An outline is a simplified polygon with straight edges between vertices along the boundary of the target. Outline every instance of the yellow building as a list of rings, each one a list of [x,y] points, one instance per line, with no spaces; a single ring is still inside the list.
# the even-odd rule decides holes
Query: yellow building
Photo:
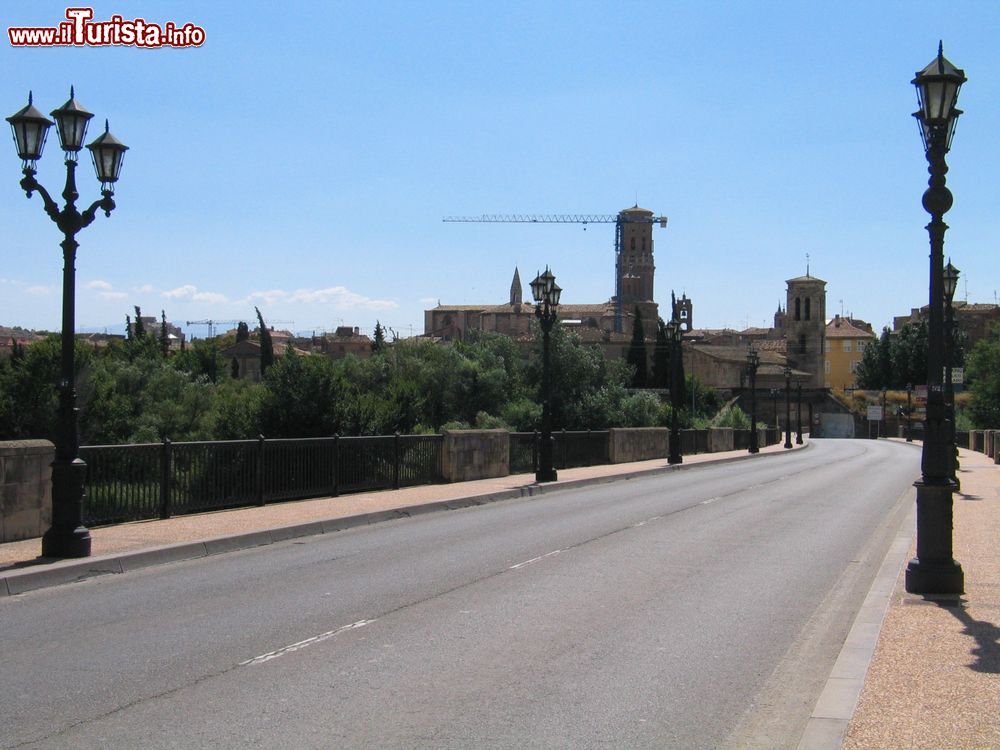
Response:
[[[862,328],[849,319],[837,316],[826,325],[824,360],[825,387],[847,389],[856,387],[855,372],[863,356],[865,347],[876,340],[873,332],[869,328]]]

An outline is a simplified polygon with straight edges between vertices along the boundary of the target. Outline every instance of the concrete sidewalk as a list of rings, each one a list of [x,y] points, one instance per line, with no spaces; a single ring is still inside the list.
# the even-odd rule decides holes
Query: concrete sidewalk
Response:
[[[905,748],[909,750],[1000,749],[1000,466],[982,454],[961,449],[959,476],[963,491],[954,495],[954,555],[965,573],[965,595],[938,599],[905,593],[899,570],[864,685],[842,746],[846,750],[869,750],[873,748]],[[916,554],[912,539],[903,564]]]

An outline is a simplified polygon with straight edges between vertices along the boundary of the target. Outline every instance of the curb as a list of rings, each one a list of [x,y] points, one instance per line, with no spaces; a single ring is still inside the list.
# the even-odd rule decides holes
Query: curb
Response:
[[[807,723],[805,731],[798,745],[798,750],[840,750],[854,714],[873,658],[879,635],[901,572],[908,558],[913,539],[916,522],[915,489],[909,492],[909,510],[901,521],[888,550],[846,638],[841,650]]]
[[[0,598],[111,574],[122,574],[146,568],[264,546],[297,538],[333,533],[347,529],[447,510],[454,510],[524,497],[534,497],[554,492],[635,479],[747,460],[781,456],[810,449],[811,442],[787,451],[762,454],[747,454],[689,464],[684,463],[603,476],[566,480],[544,485],[534,484],[512,489],[425,503],[393,509],[289,525],[239,534],[225,535],[194,542],[186,542],[79,560],[61,560],[39,566],[0,572]]]

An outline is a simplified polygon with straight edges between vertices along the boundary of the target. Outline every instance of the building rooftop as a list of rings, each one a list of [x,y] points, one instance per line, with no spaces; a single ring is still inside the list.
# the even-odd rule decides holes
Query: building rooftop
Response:
[[[861,338],[868,339],[873,338],[874,334],[870,331],[857,327],[849,320],[838,315],[827,324],[825,334],[827,338],[835,338],[839,339],[852,338],[852,339]]]

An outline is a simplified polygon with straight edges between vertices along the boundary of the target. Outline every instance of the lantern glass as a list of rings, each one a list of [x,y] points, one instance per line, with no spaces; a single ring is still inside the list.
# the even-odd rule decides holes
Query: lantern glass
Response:
[[[122,143],[110,132],[106,120],[106,131],[86,147],[91,151],[96,174],[104,189],[110,191],[112,186],[119,178],[125,152],[129,148]]]
[[[553,282],[552,286],[548,293],[547,298],[551,307],[557,307],[559,304],[562,289]]]
[[[930,126],[940,126],[957,116],[956,106],[960,88],[967,80],[963,70],[957,68],[943,56],[943,47],[940,43],[937,57],[922,70],[918,72],[912,82],[917,88],[918,101],[925,121]]]
[[[73,158],[82,148],[86,133],[88,122],[94,115],[86,110],[76,101],[72,86],[70,98],[62,107],[51,112],[51,116],[55,119],[62,149],[66,152],[68,157]]]
[[[675,319],[671,319],[664,327],[665,333],[668,343],[674,343],[677,341],[679,332],[679,324]]]
[[[551,272],[549,268],[547,267],[545,272],[540,276],[544,283],[544,292],[547,296],[550,292],[555,282],[555,276]]]
[[[29,101],[27,106],[5,119],[10,123],[18,155],[24,164],[25,168],[34,168],[34,164],[42,155],[48,130],[54,124],[32,104],[32,95],[29,91]]]
[[[943,272],[943,288],[946,299],[950,302],[953,298],[957,287],[957,282],[960,274],[959,269],[953,266],[950,259]]]
[[[537,274],[534,280],[530,284],[533,298],[536,303],[540,303],[543,301],[545,293],[545,282],[541,274]]]

